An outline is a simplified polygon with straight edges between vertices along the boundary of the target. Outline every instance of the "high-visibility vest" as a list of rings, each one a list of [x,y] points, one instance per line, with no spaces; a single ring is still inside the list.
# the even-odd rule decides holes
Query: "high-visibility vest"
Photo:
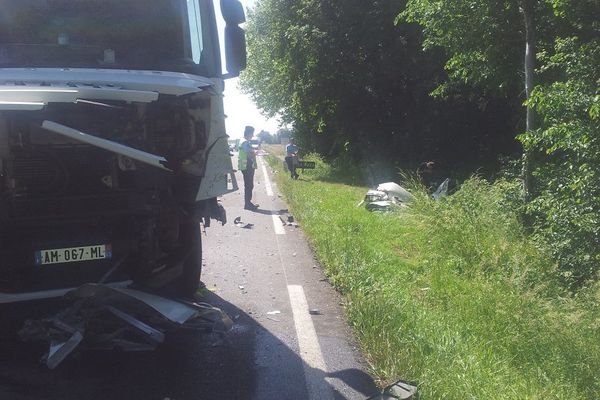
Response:
[[[238,158],[238,169],[242,171],[247,170],[249,152],[248,154],[244,149],[244,146],[247,142],[250,147],[251,145],[248,141],[244,141],[239,147]],[[257,168],[256,163],[255,161],[253,167],[255,169]]]

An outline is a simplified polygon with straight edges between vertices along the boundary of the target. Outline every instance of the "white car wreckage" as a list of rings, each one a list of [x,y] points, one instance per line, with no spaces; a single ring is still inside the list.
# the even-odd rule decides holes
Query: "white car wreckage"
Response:
[[[369,189],[364,198],[358,205],[359,207],[364,205],[367,210],[373,212],[387,212],[396,209],[408,207],[415,199],[411,193],[401,186],[393,182],[381,183],[374,189]],[[448,195],[449,178],[446,178],[431,196],[435,201]]]

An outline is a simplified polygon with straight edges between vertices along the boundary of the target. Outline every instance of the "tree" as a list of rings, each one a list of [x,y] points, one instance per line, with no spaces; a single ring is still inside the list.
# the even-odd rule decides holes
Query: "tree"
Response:
[[[262,130],[256,135],[259,140],[260,138],[261,143],[272,144],[276,141],[275,140],[273,136],[268,132],[263,130]]]
[[[425,48],[442,47],[448,54],[447,68],[451,80],[441,84],[434,94],[442,95],[457,89],[459,83],[480,87],[484,91],[500,91],[511,97],[520,94],[517,85],[525,81],[526,129],[519,137],[524,149],[524,191],[531,202],[528,207],[536,233],[547,240],[554,252],[566,282],[577,287],[596,275],[600,261],[600,208],[597,199],[600,194],[600,112],[598,84],[600,80],[600,8],[596,0],[410,0],[400,17],[423,25]],[[511,50],[517,42],[525,43],[525,65]],[[537,55],[539,59],[537,82],[533,80]],[[540,115],[539,127],[534,120],[534,111]],[[538,183],[534,191],[531,186],[531,175]]]
[[[458,82],[482,87],[484,90],[497,91],[511,97],[517,97],[521,91],[520,86],[525,88],[524,104],[528,104],[535,84],[534,76],[537,43],[536,14],[540,20],[548,22],[551,9],[545,1],[531,0],[409,0],[405,11],[398,18],[420,23],[424,28],[425,39],[424,44],[426,49],[438,46],[442,47],[450,54],[446,66],[452,80],[441,85],[435,93],[442,96]],[[531,154],[524,148],[522,173],[524,198],[530,199],[532,190],[531,167]],[[531,107],[526,107],[525,131],[535,130],[534,112]],[[524,61],[516,50],[525,47]],[[520,77],[523,70],[524,82]]]
[[[409,167],[431,158],[453,165],[460,163],[480,164],[502,152],[513,152],[515,131],[511,128],[512,100],[503,99],[495,93],[485,96],[468,90],[445,98],[433,98],[429,95],[446,76],[443,66],[443,53],[435,51],[424,53],[421,48],[421,28],[414,24],[394,24],[394,19],[405,4],[405,0],[324,0],[261,0],[249,15],[248,32],[249,59],[248,68],[242,76],[243,87],[267,114],[281,114],[285,123],[293,124],[296,138],[303,149],[318,152],[329,157],[343,157],[348,162],[365,164],[373,172],[397,165]],[[474,116],[464,123],[467,115]]]
[[[540,128],[526,132],[520,138],[526,149],[537,154],[537,161],[533,172],[540,185],[539,193],[529,206],[538,233],[550,243],[566,283],[578,287],[597,275],[600,259],[600,162],[600,8],[595,0],[557,0],[553,2],[557,28],[553,49],[540,54],[541,72],[547,78],[533,89],[530,105],[540,115]]]

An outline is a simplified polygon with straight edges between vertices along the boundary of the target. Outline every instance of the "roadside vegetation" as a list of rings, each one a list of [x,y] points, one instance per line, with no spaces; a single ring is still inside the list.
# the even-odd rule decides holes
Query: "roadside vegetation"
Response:
[[[383,383],[398,378],[417,381],[425,399],[598,399],[600,388],[600,68],[600,8],[597,0],[260,0],[248,15],[248,68],[241,77],[243,87],[267,115],[277,115],[290,127],[303,155],[315,152],[319,167],[295,183],[282,176],[281,187],[311,240],[333,284],[348,297],[348,313],[376,375]],[[385,215],[371,214],[356,206],[370,185],[398,179],[398,170],[415,171],[420,164],[433,159],[439,174],[452,178],[456,193],[435,203],[418,186],[402,181],[418,198],[408,210]]]
[[[332,284],[346,296],[348,316],[374,374],[382,384],[399,379],[417,382],[423,399],[596,399],[600,389],[600,285],[594,284],[581,288],[575,296],[567,290],[557,271],[557,264],[548,248],[525,231],[517,213],[521,206],[520,185],[503,180],[492,184],[476,177],[467,180],[456,193],[440,201],[432,201],[419,186],[405,182],[417,199],[408,209],[386,214],[370,213],[358,205],[368,187],[343,184],[348,175],[325,163],[318,156],[311,156],[318,169],[301,174],[301,180],[291,181],[284,172],[279,174],[278,182],[308,237]],[[281,162],[272,156],[272,167],[281,169]]]

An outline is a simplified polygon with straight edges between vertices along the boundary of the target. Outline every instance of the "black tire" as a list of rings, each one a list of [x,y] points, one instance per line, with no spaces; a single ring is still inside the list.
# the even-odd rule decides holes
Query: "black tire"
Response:
[[[178,280],[176,287],[177,294],[185,298],[193,298],[200,286],[200,281],[202,269],[202,249],[200,225],[195,222],[190,224],[182,224],[180,228],[180,240],[188,246],[185,247],[192,250],[183,264],[183,270],[181,275]]]

